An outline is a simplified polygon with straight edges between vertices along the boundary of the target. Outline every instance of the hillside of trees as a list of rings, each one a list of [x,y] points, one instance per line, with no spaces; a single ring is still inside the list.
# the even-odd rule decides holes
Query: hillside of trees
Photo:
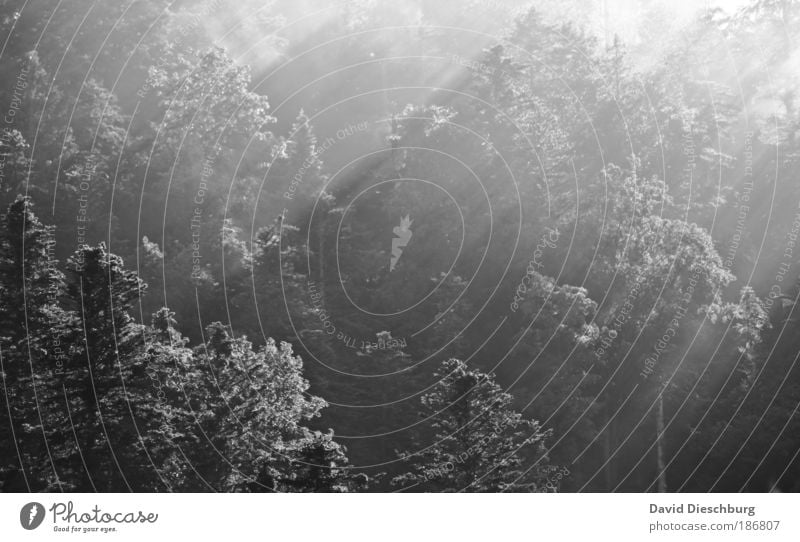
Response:
[[[682,27],[658,24],[663,2],[632,0],[643,21],[634,34],[577,16],[601,2],[303,0],[75,2],[0,0],[0,407],[0,491],[443,492],[800,491],[800,246],[800,0],[753,0],[734,10],[700,9]]]

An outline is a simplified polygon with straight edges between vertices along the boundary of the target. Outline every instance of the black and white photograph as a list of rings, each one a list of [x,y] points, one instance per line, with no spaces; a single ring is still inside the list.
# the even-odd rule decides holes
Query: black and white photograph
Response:
[[[532,540],[543,535],[608,540],[799,540],[800,471],[800,0],[0,0],[0,539],[14,541],[62,537],[137,540],[148,537],[368,540]]]

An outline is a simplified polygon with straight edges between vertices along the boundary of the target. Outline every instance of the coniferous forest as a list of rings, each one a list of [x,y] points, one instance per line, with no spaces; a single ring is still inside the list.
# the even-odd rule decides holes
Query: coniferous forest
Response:
[[[534,0],[202,0],[47,1],[0,0],[0,491],[7,492],[759,492],[800,491],[800,0],[709,2]]]

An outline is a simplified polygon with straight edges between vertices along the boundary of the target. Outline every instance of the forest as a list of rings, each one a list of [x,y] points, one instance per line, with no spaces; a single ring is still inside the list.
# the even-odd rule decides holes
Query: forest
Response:
[[[502,0],[204,0],[0,1],[0,492],[791,492],[800,490],[800,245],[800,0],[750,0],[723,7],[715,2]]]

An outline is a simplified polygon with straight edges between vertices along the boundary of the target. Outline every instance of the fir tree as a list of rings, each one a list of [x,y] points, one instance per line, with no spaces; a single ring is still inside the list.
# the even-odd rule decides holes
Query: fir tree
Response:
[[[440,379],[433,390],[422,397],[421,416],[429,420],[434,432],[431,444],[418,443],[419,450],[403,454],[412,467],[408,473],[395,478],[394,482],[412,491],[455,491],[478,492],[507,491],[532,491],[545,487],[547,469],[544,441],[549,434],[541,430],[537,422],[526,419],[511,407],[512,397],[496,384],[492,375],[469,369],[462,361],[451,359],[443,363],[436,376]]]
[[[59,304],[64,288],[64,278],[54,258],[54,229],[42,224],[33,213],[31,199],[19,197],[8,209],[0,235],[0,326],[0,374],[2,378],[2,404],[8,413],[0,418],[0,488],[4,491],[27,491],[45,489],[50,484],[59,485],[47,439],[48,414],[44,407],[53,401],[51,384],[54,374],[62,371],[69,349],[64,333],[71,323],[71,315],[61,309]]]

